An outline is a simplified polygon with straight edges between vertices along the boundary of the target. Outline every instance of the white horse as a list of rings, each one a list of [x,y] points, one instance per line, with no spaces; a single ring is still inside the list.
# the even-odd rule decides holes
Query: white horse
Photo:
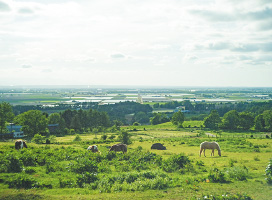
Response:
[[[218,151],[218,155],[221,156],[221,150],[218,143],[216,142],[205,142],[207,141],[203,142],[200,144],[200,157],[203,150],[204,154],[205,158],[206,157],[205,154],[205,149],[212,149],[211,157],[213,155],[214,157],[214,149],[217,149]]]

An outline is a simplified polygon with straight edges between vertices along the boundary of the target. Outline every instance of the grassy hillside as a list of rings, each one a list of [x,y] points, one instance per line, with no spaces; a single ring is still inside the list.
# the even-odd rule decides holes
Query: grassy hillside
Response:
[[[204,130],[195,128],[177,129],[169,123],[153,126],[122,127],[130,133],[133,141],[126,154],[108,152],[109,146],[116,143],[117,133],[105,133],[109,135],[115,135],[115,139],[102,141],[100,135],[86,134],[80,136],[82,141],[74,142],[75,135],[62,137],[57,137],[54,145],[28,143],[29,148],[18,151],[14,149],[14,140],[0,142],[1,163],[0,186],[0,199],[7,199],[130,199],[263,199],[271,199],[272,193],[271,186],[266,182],[265,170],[268,165],[272,150],[272,138],[264,138],[226,137],[229,135],[241,133],[222,133],[220,138],[209,138]],[[202,141],[210,141],[215,139],[220,145],[223,154],[220,158],[216,151],[214,157],[210,156],[211,150],[206,150],[206,156],[199,157],[199,146]],[[102,154],[87,152],[86,148],[91,144],[96,144]],[[167,150],[151,150],[151,145],[158,142],[165,146]]]

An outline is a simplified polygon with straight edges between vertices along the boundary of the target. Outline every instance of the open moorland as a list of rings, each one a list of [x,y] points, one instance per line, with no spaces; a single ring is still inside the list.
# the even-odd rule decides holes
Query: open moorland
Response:
[[[223,132],[220,137],[212,138],[215,132],[208,133],[200,128],[184,128],[178,129],[169,122],[159,125],[133,126],[121,127],[129,133],[132,143],[128,145],[128,153],[114,152],[109,152],[109,147],[116,143],[117,133],[110,133],[97,134],[89,133],[78,136],[72,135],[57,137],[49,144],[37,144],[28,142],[28,149],[14,150],[14,139],[2,141],[0,147],[1,158],[0,193],[0,199],[261,199],[271,199],[272,193],[272,187],[267,183],[265,172],[272,154],[272,139],[264,137],[263,133],[255,133],[253,137],[246,137],[246,133],[237,133]],[[221,158],[216,151],[214,156],[210,156],[211,150],[206,150],[206,157],[199,155],[199,144],[204,141],[217,141],[220,145],[222,153]],[[88,146],[93,144],[97,145],[101,153],[93,153],[86,150]],[[162,143],[167,150],[150,149],[153,143]]]

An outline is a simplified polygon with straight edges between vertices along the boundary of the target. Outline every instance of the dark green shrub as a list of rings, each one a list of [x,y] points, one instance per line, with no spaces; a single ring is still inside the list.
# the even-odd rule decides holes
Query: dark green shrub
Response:
[[[81,141],[81,137],[77,134],[73,141],[76,142],[77,142]]]
[[[76,181],[75,179],[71,178],[61,177],[60,179],[59,177],[59,182],[60,188],[73,188],[77,186]]]
[[[25,173],[30,174],[32,174],[36,172],[36,169],[32,167],[28,167],[25,169]]]
[[[4,164],[7,171],[5,172],[21,172],[22,170],[23,165],[22,161],[18,158],[19,157],[13,154],[8,154],[7,156],[6,154],[5,160],[6,160]]]
[[[9,185],[9,188],[15,188],[19,189],[20,188],[29,189],[33,187],[36,182],[34,178],[31,177],[31,176],[24,173],[19,173],[21,174],[16,174],[5,182]]]
[[[31,151],[27,151],[25,152],[23,153],[25,154],[20,155],[20,160],[23,162],[24,166],[36,166],[36,161],[34,153]]]
[[[97,162],[91,160],[87,157],[80,157],[79,159],[78,157],[77,163],[71,163],[71,165],[70,166],[72,171],[76,173],[80,173],[80,174],[88,172],[93,173],[97,172],[98,170]]]
[[[98,180],[97,175],[96,173],[92,173],[86,172],[87,173],[79,174],[77,177],[77,185],[80,187],[84,187],[85,184],[88,184],[93,183]]]
[[[107,135],[105,134],[104,133],[101,137],[101,140],[106,140],[107,139]]]
[[[215,168],[211,170],[210,171],[210,172],[208,176],[209,181],[217,183],[216,182],[224,183],[227,182],[225,175],[225,173],[216,168]]]
[[[178,170],[184,167],[186,167],[184,166],[190,163],[190,162],[189,158],[182,153],[183,154],[174,155],[169,158],[168,159],[163,161],[162,164],[162,169],[167,172],[173,172]]]

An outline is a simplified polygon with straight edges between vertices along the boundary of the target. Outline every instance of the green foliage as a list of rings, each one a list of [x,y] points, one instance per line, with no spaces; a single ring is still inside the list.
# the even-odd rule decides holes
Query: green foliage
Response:
[[[121,131],[118,137],[118,141],[119,141],[124,144],[128,144],[127,145],[132,143],[131,138],[130,140],[131,135],[126,131]]]
[[[19,188],[29,189],[33,187],[34,187],[34,186],[36,182],[34,178],[33,179],[30,175],[23,173],[19,173],[21,174],[15,174],[15,176],[10,177],[6,182],[9,186],[9,188],[14,188],[21,189]]]
[[[11,105],[9,103],[5,102],[1,102],[0,105],[0,134],[2,134],[6,128],[6,122],[12,122],[13,118],[14,118],[14,114],[13,114]]]
[[[31,137],[35,135],[36,134],[44,134],[46,133],[47,125],[47,120],[46,115],[44,115],[41,111],[35,110],[30,110],[28,111],[23,113],[17,116],[16,115],[15,121],[19,123],[19,124],[23,126],[22,129],[27,136]]]
[[[181,128],[184,121],[184,114],[180,111],[176,112],[175,112],[172,117],[171,121],[172,123],[180,128]]]
[[[220,195],[215,194],[217,195],[204,195],[200,198],[197,198],[197,200],[253,200],[253,198],[252,198],[246,194],[225,194],[227,193]]]
[[[163,123],[168,122],[170,121],[168,117],[167,118],[166,114],[160,113],[153,113],[153,117],[150,118],[150,123],[153,125],[155,125]]]
[[[87,172],[77,175],[77,184],[79,187],[83,187],[87,184],[93,183],[98,180],[97,175],[96,173],[92,173]]]
[[[22,171],[23,167],[23,163],[22,162],[19,158],[15,153],[9,153],[4,156],[0,158],[0,172],[5,172],[12,173],[17,172],[17,173]]]
[[[216,183],[216,182],[223,183],[227,182],[226,178],[225,173],[217,168],[213,168],[215,169],[211,169],[209,174],[208,177],[209,181]]]
[[[212,110],[209,116],[204,119],[204,125],[206,128],[215,129],[215,130],[218,129],[220,122],[221,124],[221,119],[218,112],[216,110]]]
[[[266,180],[268,184],[272,184],[272,158],[271,158],[268,165],[265,170]]]
[[[78,135],[80,134],[77,134],[73,141],[74,142],[78,142],[82,140],[80,136]]]
[[[248,169],[244,167],[245,168],[240,167],[232,166],[234,167],[227,168],[225,173],[229,176],[229,178],[240,181],[244,181],[247,180],[248,176],[249,178]]]
[[[190,163],[190,161],[187,155],[186,157],[185,154],[181,153],[182,154],[173,155],[166,160],[163,161],[162,165],[162,169],[167,172],[173,172],[185,167],[186,165]]]
[[[239,115],[237,111],[236,110],[232,110],[228,112],[223,116],[222,124],[221,122],[221,126],[223,129],[236,130],[238,128],[239,124]]]
[[[31,141],[37,144],[43,144],[45,140],[45,136],[43,136],[39,134],[35,134]]]

